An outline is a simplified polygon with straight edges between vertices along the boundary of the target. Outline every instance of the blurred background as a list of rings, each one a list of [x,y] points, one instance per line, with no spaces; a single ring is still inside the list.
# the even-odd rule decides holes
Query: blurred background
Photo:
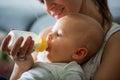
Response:
[[[38,0],[0,0],[0,45],[3,39],[11,29],[23,30],[35,32],[35,33],[39,34],[39,32],[45,28],[53,25],[56,21],[55,19],[54,19],[45,12],[44,7]],[[7,55],[3,54],[5,53],[0,52],[0,80],[3,80],[2,77],[6,77],[4,78],[8,79],[11,73],[13,66],[13,64],[10,59],[6,57]],[[108,0],[109,4],[110,10],[111,11],[115,22],[120,23],[120,4],[119,6],[120,0]]]

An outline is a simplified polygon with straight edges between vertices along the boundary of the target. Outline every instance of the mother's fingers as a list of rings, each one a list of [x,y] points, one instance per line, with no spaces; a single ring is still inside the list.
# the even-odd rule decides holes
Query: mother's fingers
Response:
[[[22,37],[18,38],[18,39],[15,43],[10,52],[10,55],[15,56],[17,56],[18,53],[20,48],[23,41],[23,37]]]
[[[28,37],[26,41],[25,42],[25,43],[21,49],[20,47],[20,53],[18,54],[18,58],[21,62],[21,60],[25,60],[29,58],[28,57],[31,53],[33,50],[34,42],[31,37]]]
[[[34,41],[32,39],[30,43],[30,44],[26,53],[26,55],[29,55],[33,50],[34,45]]]
[[[10,53],[10,49],[8,47],[9,42],[10,42],[11,37],[12,36],[8,35],[3,39],[1,46],[1,50],[4,52],[7,52],[9,54]]]
[[[20,52],[19,56],[22,57],[24,57],[26,55],[28,50],[29,50],[29,46],[30,46],[32,41],[32,37],[30,35],[26,40],[23,46],[21,47],[19,52]]]

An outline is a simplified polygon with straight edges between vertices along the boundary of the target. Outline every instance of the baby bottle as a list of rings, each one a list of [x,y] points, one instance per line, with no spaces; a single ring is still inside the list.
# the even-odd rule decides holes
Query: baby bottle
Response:
[[[22,36],[24,39],[24,40],[21,46],[22,46],[28,37],[29,36],[31,36],[34,41],[34,48],[33,48],[36,52],[40,52],[44,51],[47,47],[47,42],[45,38],[44,37],[40,37],[36,34],[33,32],[24,31],[16,30],[12,30],[7,34],[10,35],[11,35],[11,39],[8,45],[9,49],[10,48],[13,46],[14,46],[15,43],[18,38]]]

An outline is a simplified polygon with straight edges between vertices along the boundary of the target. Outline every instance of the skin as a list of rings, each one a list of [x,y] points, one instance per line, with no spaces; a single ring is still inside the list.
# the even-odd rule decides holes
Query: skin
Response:
[[[57,19],[58,19],[66,15],[66,14],[73,13],[81,13],[92,17],[96,19],[98,22],[102,23],[102,19],[101,16],[97,10],[97,8],[91,0],[78,0],[72,1],[74,0],[38,0],[43,2],[41,3],[44,3],[45,8],[48,13],[49,14],[53,17]],[[90,5],[87,5],[88,4]]]
[[[69,25],[65,24],[69,22],[66,22],[66,23],[63,21],[58,21],[52,29],[52,30],[47,36],[48,47],[47,50],[47,57],[50,62],[58,62],[56,63],[60,62],[69,63],[67,62],[73,61],[73,57],[72,57],[77,49],[78,47],[75,46],[76,44],[75,40],[77,39],[73,38],[77,36],[73,36],[77,34],[74,33],[75,28],[74,30],[70,30],[74,28],[71,28],[75,26],[71,25]]]
[[[98,67],[96,74],[95,72],[94,80],[119,80],[120,78],[119,73],[120,75],[120,56],[119,51],[120,45],[119,40],[120,42],[120,31],[119,31],[115,33],[108,39],[107,44],[105,46],[101,62],[99,69]],[[63,16],[67,14],[71,13],[71,9],[73,7],[77,6],[77,8],[79,8],[79,11],[76,12],[80,13],[90,16],[95,19],[101,24],[102,24],[102,18],[97,9],[96,5],[90,0],[44,0],[42,0],[46,3],[44,4],[48,13],[51,11],[50,8],[51,7],[53,3],[58,6],[63,5],[60,7],[63,7],[65,9],[64,12],[61,13],[61,16],[55,17],[58,19]],[[2,49],[4,49],[4,51],[9,52],[10,52],[8,48],[5,46],[7,46],[7,42],[9,42],[9,40],[7,40],[11,37],[9,36],[7,36],[4,40],[2,44]],[[67,2],[71,3],[71,1],[74,2],[74,1],[78,2],[80,7],[79,7],[76,4],[68,5],[71,6],[71,8],[70,7],[68,9],[67,6],[68,6]],[[45,32],[49,32],[50,31],[50,27],[49,29],[45,30]],[[46,36],[47,33],[43,33],[45,34],[41,34],[44,36]],[[16,44],[22,41],[18,40]],[[27,54],[29,53],[23,52],[23,54]],[[105,34],[106,32],[108,30],[105,30]],[[30,51],[30,49],[26,50],[29,51]],[[13,52],[14,52],[14,50],[10,51]],[[15,75],[11,76],[14,77],[14,76]],[[53,7],[56,8],[58,7]],[[108,25],[107,23],[106,26]],[[26,70],[28,69],[27,67]],[[81,3],[79,2],[81,1]],[[74,9],[76,10],[78,9]],[[73,10],[72,12],[74,12]],[[13,78],[12,80],[14,80]],[[90,5],[87,5],[88,4]]]
[[[51,15],[53,17],[57,19],[58,19],[68,14],[75,13],[79,13],[84,14],[93,18],[99,22],[101,25],[102,23],[102,18],[100,14],[97,10],[97,8],[92,1],[88,0],[74,0],[76,1],[70,0],[38,0],[43,2],[41,3],[45,4],[44,5],[47,13]],[[47,33],[51,30],[51,27],[46,29],[42,32],[40,32],[40,36],[42,36],[46,37]],[[90,5],[87,5],[88,4]]]
[[[106,44],[104,49],[102,58],[100,66],[97,70],[94,77],[94,80],[119,80],[120,78],[119,73],[120,75],[120,55],[119,51],[120,45],[119,40],[120,42],[120,31],[119,31],[115,33],[109,38],[110,39],[106,42],[108,43]],[[46,8],[46,11],[52,16],[58,19],[63,16],[70,13],[70,12],[76,12],[84,14],[90,16],[95,19],[101,24],[102,24],[102,17],[98,11],[96,5],[91,1],[93,0],[74,0],[74,1],[72,0],[43,0],[44,4]],[[50,13],[52,10],[50,9],[52,5],[53,4],[57,4],[55,5],[64,8],[64,11],[60,13],[62,14],[58,15],[57,16],[59,17],[55,17],[55,16],[50,14]],[[74,9],[72,8],[76,8],[76,7],[80,9],[79,10],[75,9],[75,10],[76,11],[71,11]],[[57,9],[57,8],[58,7],[55,7],[51,9],[55,10]],[[67,1],[70,3],[74,3],[71,5],[72,4],[67,4]],[[106,34],[106,31],[108,31],[108,30],[104,30]],[[106,25],[107,26],[108,26],[107,22]],[[76,3],[78,4],[73,4]],[[45,36],[47,35],[42,35]],[[79,8],[78,6],[79,4]],[[58,9],[60,10],[62,9]],[[56,11],[57,12],[59,10]],[[87,5],[88,4],[90,5]]]
[[[9,36],[6,36],[1,45],[2,52],[3,51],[5,51],[11,58],[15,63],[13,71],[14,71],[12,74],[11,78],[10,79],[10,80],[14,80],[18,79],[18,75],[19,77],[22,73],[30,68],[32,67],[30,66],[32,66],[34,62],[33,58],[31,54],[33,48],[34,42],[31,37],[28,37],[24,45],[21,47],[19,46],[21,45],[23,41],[23,37],[21,37],[16,41],[14,47],[13,45],[12,49],[10,49],[8,48],[8,44],[11,38],[11,36],[7,35]],[[23,61],[18,60],[17,56],[18,57],[19,56],[23,56],[26,55],[25,58],[25,60]],[[22,65],[24,66],[21,66]]]
[[[75,60],[76,61],[80,64],[84,62],[83,61],[90,57],[90,56],[95,54],[95,52],[100,46],[103,40],[104,34],[104,33],[99,23],[94,20],[88,17],[81,15],[77,14],[73,14],[64,17],[58,20],[56,24],[53,27],[51,31],[47,36],[48,47],[47,50],[47,57],[49,61],[50,62],[54,63],[55,62],[60,63],[62,62],[67,63]],[[86,20],[89,23],[87,24],[86,25]],[[88,30],[85,29],[88,28]],[[93,39],[90,38],[93,37]],[[83,35],[84,33],[84,37]],[[96,40],[96,44],[95,42]],[[78,17],[80,18],[77,18]]]
[[[51,62],[62,62],[67,63],[72,61],[76,61],[81,64],[82,63],[87,59],[93,55],[97,49],[97,47],[101,44],[103,37],[104,34],[100,34],[104,32],[103,31],[102,28],[101,28],[99,23],[92,19],[88,17],[81,15],[82,16],[76,16],[81,18],[79,18],[63,17],[62,19],[58,20],[54,27],[53,27],[51,32],[47,35],[48,48],[46,49],[47,53],[47,57],[50,63]],[[19,78],[23,72],[28,71],[26,70],[30,69],[34,62],[31,54],[30,54],[32,50],[34,42],[33,42],[31,37],[28,37],[28,38],[23,46],[24,47],[20,47],[21,43],[22,43],[23,39],[22,37],[19,38],[12,49],[10,50],[7,46],[8,45],[10,38],[10,36],[8,35],[3,42],[2,46],[5,46],[1,48],[4,52],[6,48],[7,47],[7,50],[5,51],[10,51],[6,53],[8,53],[15,63],[14,69],[12,74],[10,80],[15,80]],[[93,46],[94,41],[90,42],[88,42],[92,40],[89,38],[93,37],[94,36],[93,40],[97,40],[96,39],[99,41],[96,46]],[[16,57],[22,56],[24,55],[26,56],[24,61],[21,61],[17,58]],[[87,24],[86,25],[86,20],[89,23]],[[90,30],[86,30],[87,27]],[[82,35],[77,35],[77,34],[81,34]],[[96,28],[94,27],[99,26]],[[31,50],[31,51],[28,50],[32,49]],[[26,54],[24,52],[25,50]],[[67,24],[70,23],[72,24]],[[24,46],[27,45],[29,46]],[[83,35],[84,33],[84,37]],[[90,48],[89,46],[90,44]],[[79,25],[81,26],[78,26]],[[74,28],[75,27],[77,28]],[[95,34],[96,33],[98,34]],[[33,44],[30,44],[31,43]],[[24,51],[21,51],[22,50]],[[16,52],[13,52],[14,51]]]

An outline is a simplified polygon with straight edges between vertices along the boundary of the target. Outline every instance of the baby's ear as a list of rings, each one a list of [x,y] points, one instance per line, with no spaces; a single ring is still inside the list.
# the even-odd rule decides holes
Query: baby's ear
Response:
[[[80,48],[78,49],[74,52],[72,57],[74,58],[72,59],[78,59],[76,60],[84,59],[88,53],[88,52],[87,48]]]

